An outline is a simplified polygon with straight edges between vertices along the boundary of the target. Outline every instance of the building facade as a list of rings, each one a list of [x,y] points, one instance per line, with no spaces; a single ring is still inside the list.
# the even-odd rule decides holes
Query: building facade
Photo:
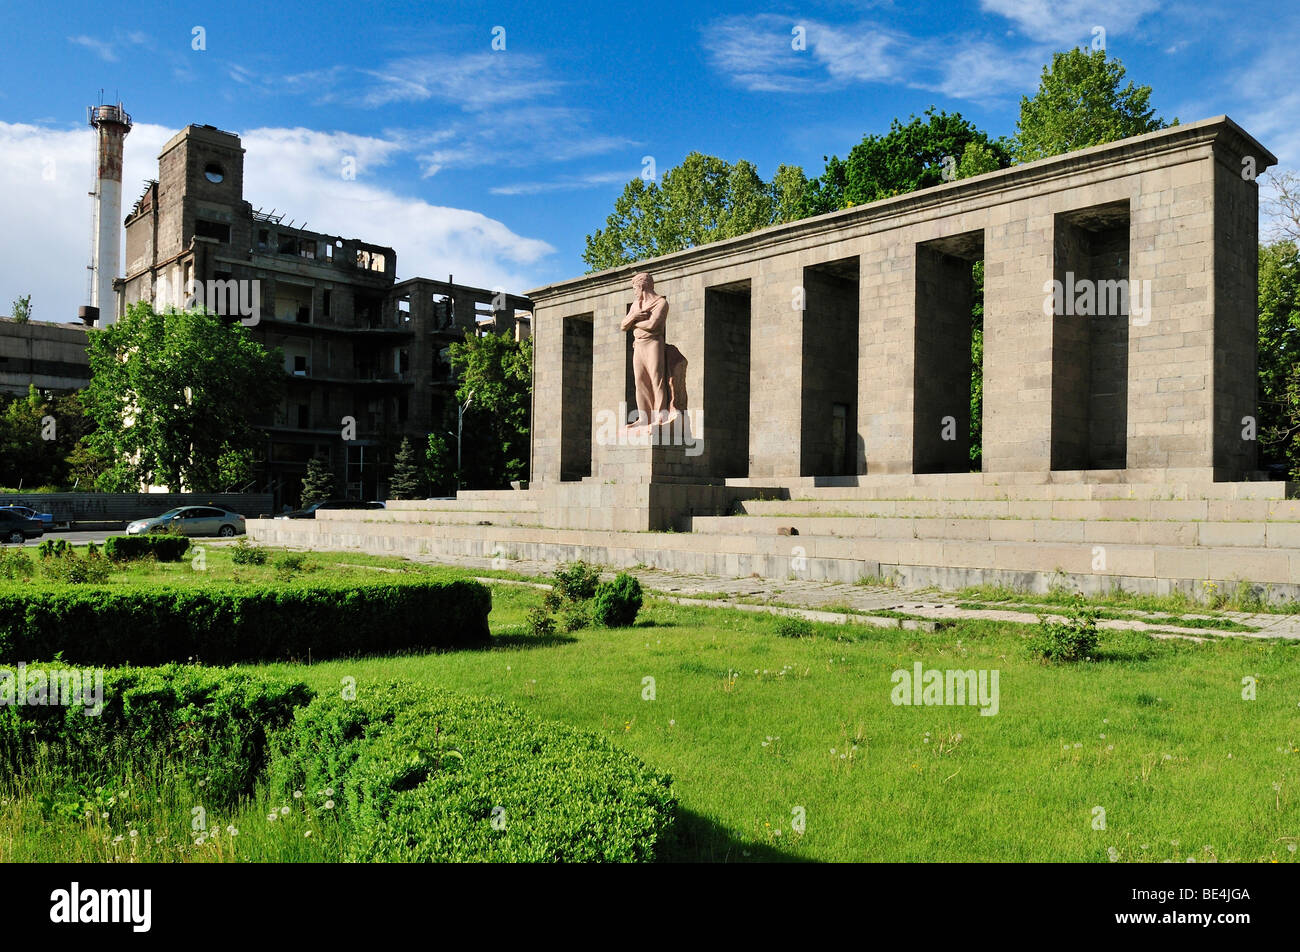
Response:
[[[78,324],[31,321],[20,323],[10,318],[0,318],[0,391],[16,395],[27,395],[30,385],[47,392],[67,392],[83,389],[89,382],[86,327]]]
[[[385,468],[402,436],[422,443],[426,433],[443,426],[456,384],[446,353],[449,344],[467,333],[518,333],[528,322],[515,314],[531,309],[527,298],[421,278],[398,281],[395,249],[297,227],[284,216],[255,209],[243,196],[244,151],[239,136],[206,126],[190,125],[161,149],[158,180],[150,182],[126,219],[126,266],[118,297],[118,315],[137,301],[150,301],[156,308],[185,307],[197,283],[210,310],[240,318],[265,346],[283,351],[286,390],[278,405],[267,407],[260,421],[266,440],[256,489],[274,493],[277,506],[296,504],[309,459],[327,459],[342,493],[354,498],[379,499],[386,493]]]

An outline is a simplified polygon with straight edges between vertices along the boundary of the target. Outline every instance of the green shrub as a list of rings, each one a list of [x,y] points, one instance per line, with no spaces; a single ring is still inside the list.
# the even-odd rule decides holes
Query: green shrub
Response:
[[[812,624],[807,620],[802,618],[789,616],[782,616],[777,621],[775,627],[777,636],[792,638],[800,638],[811,637],[814,632]]]
[[[0,548],[0,579],[11,580],[30,579],[34,573],[35,567],[31,559],[23,549],[17,547],[12,549],[6,548]]]
[[[1040,616],[1038,629],[1027,638],[1026,647],[1031,656],[1054,662],[1072,662],[1085,660],[1095,653],[1099,640],[1096,622],[1098,610],[1087,606],[1082,596],[1076,593],[1066,610],[1065,621],[1054,621],[1045,616]]]
[[[486,645],[490,637],[487,618],[491,607],[490,591],[482,584],[467,580],[442,581],[418,577],[366,583],[229,585],[200,588],[151,587],[125,590],[87,588],[0,593],[0,661],[39,657],[63,657],[80,664],[160,664],[193,658],[219,664],[243,661],[342,657]]]
[[[554,591],[568,602],[580,602],[592,598],[599,582],[600,569],[580,560],[563,566],[554,572]]]
[[[37,547],[38,558],[42,560],[53,558],[61,557],[71,550],[66,539],[60,538],[56,539],[44,539]]]
[[[96,552],[85,557],[79,556],[73,549],[65,549],[62,555],[50,557],[41,562],[41,572],[45,578],[69,584],[104,583],[111,573],[111,564]]]
[[[287,553],[277,558],[274,563],[276,569],[284,571],[298,571],[302,569],[306,561],[306,556],[301,553]]]
[[[94,671],[77,672],[83,700],[75,705],[4,704],[0,709],[0,762],[6,778],[17,777],[37,759],[53,759],[72,781],[102,782],[106,764],[118,771],[129,768],[154,769],[162,762],[211,796],[211,805],[232,805],[237,798],[250,795],[267,762],[269,735],[291,723],[294,710],[307,704],[313,695],[304,684],[221,669],[171,665],[160,668],[121,668],[100,670],[102,693],[95,687]],[[43,671],[49,685],[57,684],[64,700],[73,684],[72,670],[58,664],[21,666],[19,676],[30,686]],[[2,683],[10,692],[21,688],[11,680]],[[95,703],[102,704],[97,715],[88,714]]]
[[[574,603],[566,607],[560,614],[560,627],[563,632],[569,633],[585,629],[590,626],[590,617],[588,609],[584,603]]]
[[[546,637],[554,634],[556,629],[556,623],[550,612],[540,606],[531,610],[528,615],[525,623],[530,635],[537,637]]]
[[[626,573],[620,573],[613,581],[600,583],[595,590],[592,611],[592,618],[597,624],[610,628],[632,626],[642,605],[642,591],[638,579]]]
[[[134,561],[153,557],[159,562],[179,562],[190,548],[190,540],[184,536],[168,534],[139,534],[123,536],[110,536],[104,543],[104,554],[114,562]]]
[[[231,546],[231,556],[233,564],[242,565],[263,565],[267,562],[268,554],[265,549],[249,544],[246,537],[242,537]]]
[[[669,779],[602,738],[557,724],[541,722],[497,700],[459,696],[422,687],[396,684],[363,692],[353,701],[323,696],[297,712],[292,729],[279,736],[271,770],[273,789],[332,790],[350,845],[349,861],[468,862],[649,861],[672,827],[676,806]]]

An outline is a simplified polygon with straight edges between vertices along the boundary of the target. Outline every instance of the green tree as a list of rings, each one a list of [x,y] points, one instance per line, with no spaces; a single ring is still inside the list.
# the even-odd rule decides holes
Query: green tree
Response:
[[[394,459],[393,473],[390,480],[389,491],[391,498],[399,500],[418,499],[423,493],[424,475],[414,447],[409,438],[403,438]]]
[[[1006,143],[994,140],[958,113],[949,114],[929,108],[923,118],[913,116],[906,125],[895,118],[884,135],[869,134],[850,151],[846,159],[828,156],[824,173],[808,185],[803,206],[804,214],[819,214],[851,207],[933,186],[960,176],[962,164],[981,172],[1009,166],[1010,156]]]
[[[528,338],[518,342],[505,335],[491,333],[481,336],[468,334],[463,341],[452,342],[448,356],[459,380],[457,397],[461,405],[469,401],[464,424],[461,479],[467,488],[505,488],[511,480],[527,479],[529,450],[529,415],[531,407],[532,341]]]
[[[301,505],[307,507],[317,502],[323,501],[335,497],[335,476],[325,460],[314,456],[308,463],[306,474],[302,482]]]
[[[1039,89],[1033,97],[1022,97],[1013,148],[1017,162],[1028,162],[1162,129],[1169,125],[1156,114],[1149,102],[1152,89],[1148,86],[1135,86],[1132,81],[1121,87],[1127,71],[1118,58],[1108,59],[1105,51],[1076,48],[1054,54],[1051,64],[1043,67]]]
[[[734,164],[695,151],[663,175],[661,184],[637,178],[628,183],[603,227],[587,237],[583,257],[592,272],[743,234],[774,224],[803,217],[804,192],[807,182],[800,167],[781,165],[770,183],[764,181],[753,164],[743,159]]]
[[[1300,480],[1300,253],[1295,242],[1286,240],[1259,246],[1259,418],[1257,430],[1260,444],[1261,465],[1284,463],[1291,480]]]
[[[236,488],[252,479],[252,462],[260,445],[252,407],[277,404],[283,385],[282,359],[278,351],[267,351],[243,326],[202,310],[155,312],[147,302],[133,304],[121,321],[90,334],[88,354],[92,380],[84,395],[86,410],[98,426],[91,439],[94,448],[114,460],[112,468],[99,476],[100,489],[133,490],[146,483],[197,492],[213,492]]]
[[[455,456],[454,449],[444,437],[437,433],[430,433],[427,440],[426,452],[427,470],[431,493],[435,496],[449,496],[455,493],[457,485],[457,474],[455,468]]]
[[[39,486],[56,485],[61,481],[62,461],[57,442],[50,439],[51,421],[57,431],[57,421],[52,417],[50,403],[35,387],[29,385],[27,396],[7,398],[0,413],[0,485],[11,487],[35,488]]]
[[[12,304],[12,317],[15,323],[24,324],[30,321],[32,308],[31,305],[31,295],[30,294],[17,298]]]

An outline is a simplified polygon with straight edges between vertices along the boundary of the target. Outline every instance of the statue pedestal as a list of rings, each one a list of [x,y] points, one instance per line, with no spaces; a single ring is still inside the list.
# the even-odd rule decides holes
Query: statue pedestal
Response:
[[[600,440],[595,448],[595,476],[603,481],[638,482],[684,480],[712,482],[704,478],[703,442],[691,430],[688,416],[674,412],[660,424],[624,427]]]

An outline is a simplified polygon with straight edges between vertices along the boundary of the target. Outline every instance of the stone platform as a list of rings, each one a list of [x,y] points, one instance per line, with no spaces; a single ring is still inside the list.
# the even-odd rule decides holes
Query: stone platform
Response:
[[[462,492],[456,499],[392,502],[386,511],[324,511],[314,520],[249,520],[248,533],[254,541],[298,547],[415,556],[492,558],[504,569],[514,558],[557,562],[581,559],[615,568],[639,566],[711,576],[820,579],[852,583],[864,578],[890,578],[904,588],[998,583],[1038,593],[1062,583],[1093,594],[1116,588],[1155,595],[1182,590],[1199,597],[1249,582],[1270,602],[1300,597],[1300,485],[1280,482],[1212,482],[1200,471],[1160,471],[1161,481],[1143,481],[1143,471],[1126,470],[1120,483],[1107,472],[858,476],[834,487],[799,478],[759,485],[733,479],[732,484],[573,482],[505,492]]]

